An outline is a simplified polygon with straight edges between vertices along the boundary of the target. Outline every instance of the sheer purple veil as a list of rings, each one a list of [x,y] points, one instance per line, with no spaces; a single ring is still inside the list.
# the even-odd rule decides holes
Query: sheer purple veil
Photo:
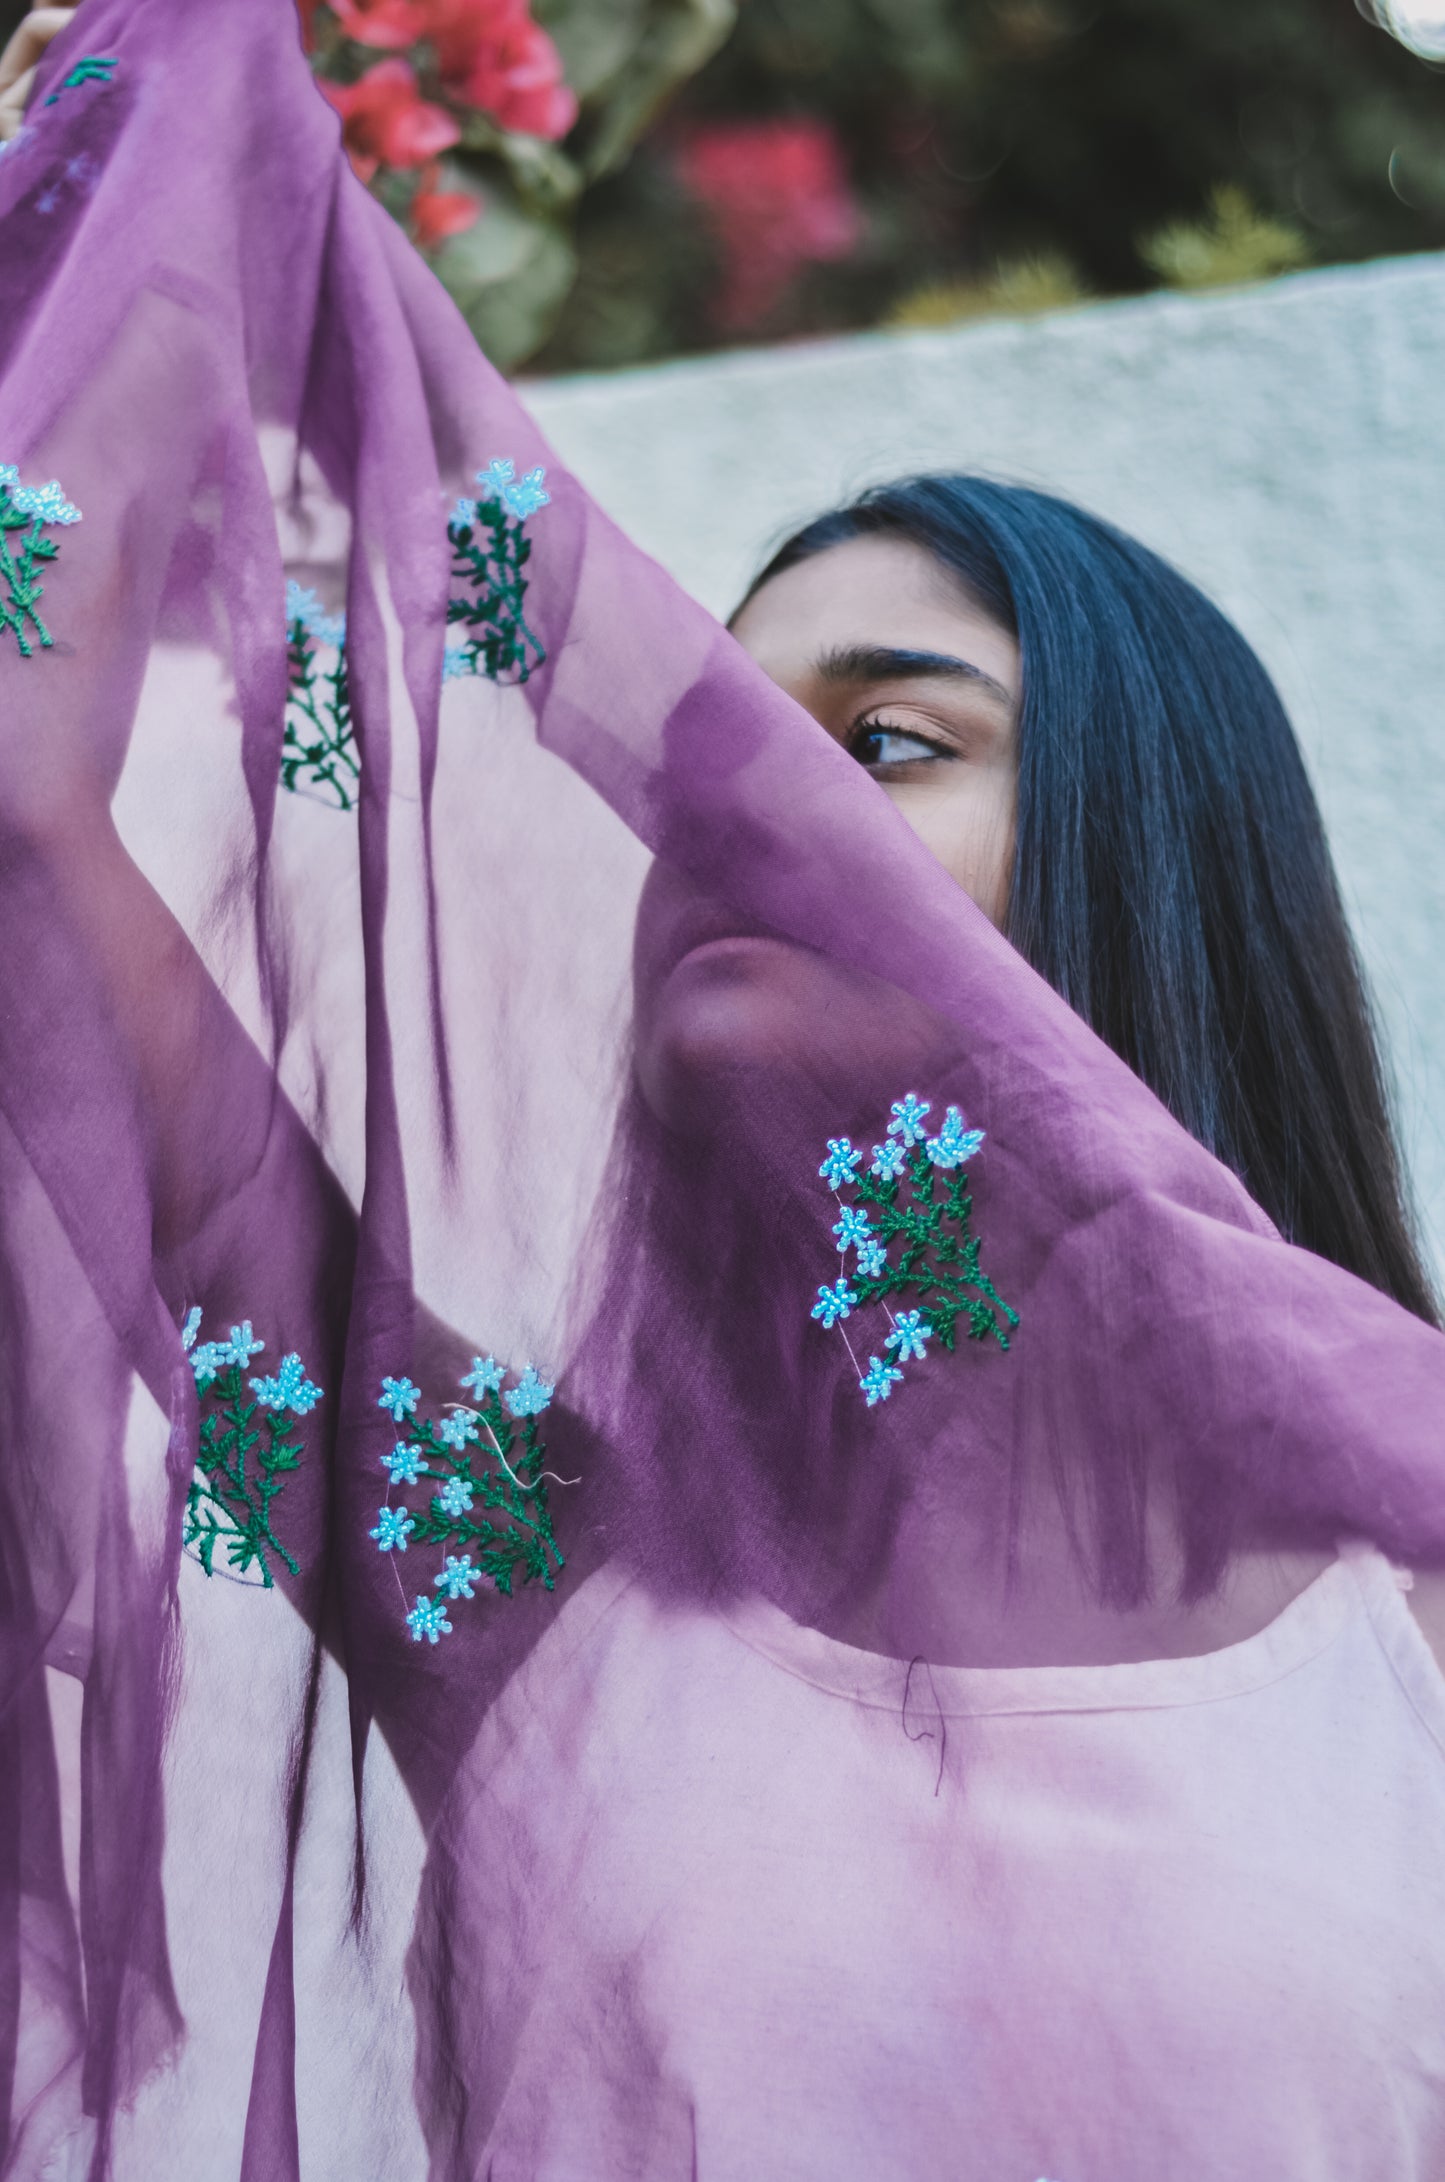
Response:
[[[1215,1581],[1240,1535],[1362,1535],[1417,1563],[1445,1553],[1442,1338],[1354,1279],[1279,1240],[1256,1206],[989,927],[874,786],[568,478],[397,228],[352,177],[299,48],[292,0],[88,0],[46,57],[23,135],[0,156],[0,613],[0,1184],[5,1214],[0,1381],[0,2056],[10,2174],[473,2173],[495,2062],[468,1999],[481,1959],[525,2015],[529,1927],[491,1900],[487,1803],[471,1757],[503,1689],[605,1562],[669,1601],[760,1593],[798,1620],[833,1627],[861,1594],[926,1657],[931,1608],[913,1589],[921,1539],[951,1568],[1028,1556],[1032,1510],[1058,1494],[1099,1594],[1126,1605],[1148,1591],[1151,1508],[1178,1527],[1185,1588]],[[311,701],[351,753],[349,808],[284,738]],[[492,524],[491,585],[466,587],[466,542]]]

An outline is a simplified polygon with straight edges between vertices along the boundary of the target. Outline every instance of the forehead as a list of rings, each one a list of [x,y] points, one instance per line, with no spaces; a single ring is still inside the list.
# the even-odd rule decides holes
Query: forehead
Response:
[[[924,547],[900,539],[860,538],[824,550],[769,581],[739,613],[731,626],[740,643],[775,680],[798,681],[827,652],[859,643],[901,649],[962,655],[1008,686],[1017,684],[1016,641]]]

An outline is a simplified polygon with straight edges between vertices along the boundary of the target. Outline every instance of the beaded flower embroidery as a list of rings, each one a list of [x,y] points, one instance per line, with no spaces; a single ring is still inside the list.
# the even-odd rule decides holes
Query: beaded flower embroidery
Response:
[[[460,1383],[473,1405],[452,1404],[439,1420],[417,1415],[422,1391],[408,1378],[383,1378],[378,1405],[401,1435],[379,1459],[388,1479],[387,1497],[369,1534],[381,1553],[397,1556],[417,1547],[442,1547],[441,1565],[433,1580],[433,1595],[420,1593],[404,1619],[414,1641],[436,1643],[453,1629],[446,1609],[458,1600],[471,1600],[478,1585],[490,1583],[502,1596],[510,1596],[520,1567],[522,1583],[538,1580],[550,1591],[565,1563],[554,1536],[543,1467],[545,1452],[536,1421],[550,1404],[554,1390],[530,1364],[509,1388],[506,1368],[490,1357],[475,1359]],[[391,1494],[403,1486],[425,1490],[425,1506],[393,1504]]]
[[[453,575],[461,589],[448,601],[447,623],[465,633],[447,643],[446,679],[481,674],[495,681],[522,684],[546,656],[525,618],[523,608],[527,585],[524,570],[532,548],[523,528],[526,519],[551,502],[540,466],[517,481],[511,460],[497,458],[475,476],[481,491],[476,499],[459,499],[447,523],[453,552]]]
[[[345,613],[327,614],[314,591],[288,580],[286,595],[288,688],[281,766],[283,787],[294,791],[302,781],[329,794],[343,811],[352,808],[360,766],[353,734],[345,647]]]
[[[46,535],[50,527],[67,527],[81,521],[81,511],[70,503],[56,480],[39,487],[22,486],[17,466],[0,463],[0,575],[7,592],[0,600],[0,635],[7,628],[14,632],[22,657],[33,655],[32,635],[43,648],[50,648],[54,640],[38,609],[44,588],[36,571],[59,556],[59,541]]]
[[[275,1583],[270,1556],[278,1557],[294,1577],[300,1566],[277,1536],[272,1524],[272,1506],[305,1449],[294,1437],[293,1419],[307,1415],[322,1398],[322,1390],[309,1381],[297,1353],[283,1356],[274,1375],[251,1376],[246,1384],[250,1361],[265,1348],[247,1320],[231,1328],[227,1339],[196,1344],[202,1315],[198,1307],[189,1311],[180,1334],[195,1378],[202,1413],[196,1470],[188,1491],[182,1543],[209,1576],[218,1573],[213,1561],[220,1543],[236,1579],[269,1588]]]
[[[498,457],[476,475],[480,496],[458,500],[448,520],[454,589],[447,606],[448,633],[443,660],[443,681],[481,676],[503,683],[523,684],[546,656],[522,611],[528,582],[523,572],[532,548],[522,529],[526,518],[551,502],[538,467],[517,481],[513,462]],[[353,731],[346,651],[346,615],[327,613],[314,592],[292,581],[287,586],[288,693],[282,756],[282,786],[292,790],[317,790],[343,810],[353,808],[361,768]]]
[[[854,1260],[834,1283],[821,1285],[810,1315],[826,1329],[839,1328],[859,1375],[859,1386],[869,1407],[887,1399],[904,1377],[903,1365],[925,1360],[930,1341],[952,1351],[962,1322],[965,1339],[994,1339],[1003,1351],[1020,1319],[979,1266],[979,1244],[971,1229],[972,1201],[964,1168],[984,1143],[984,1131],[968,1128],[958,1106],[949,1105],[935,1134],[926,1129],[931,1106],[911,1093],[893,1104],[883,1143],[873,1146],[871,1161],[846,1138],[829,1139],[819,1173],[838,1199],[839,1218],[832,1231],[839,1253]],[[871,1305],[882,1305],[891,1327],[864,1371],[843,1323],[855,1312]],[[894,1298],[916,1303],[895,1313]]]

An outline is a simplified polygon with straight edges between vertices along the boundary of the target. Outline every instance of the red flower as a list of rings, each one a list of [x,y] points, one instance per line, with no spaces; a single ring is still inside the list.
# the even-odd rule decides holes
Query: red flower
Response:
[[[804,119],[727,123],[698,127],[684,143],[677,158],[683,182],[704,205],[725,257],[726,279],[714,310],[719,324],[736,330],[756,322],[772,309],[804,263],[846,258],[857,242],[861,224],[834,134],[824,121]]]
[[[382,61],[351,87],[323,81],[320,89],[343,118],[343,138],[355,170],[364,181],[369,180],[381,164],[396,168],[421,167],[457,142],[461,134],[455,120],[442,108],[421,99],[412,68],[402,59]]]
[[[489,113],[502,128],[553,140],[563,138],[577,117],[577,99],[564,80],[561,60],[552,39],[530,18],[523,0],[484,0],[486,20],[483,36],[473,49],[466,70],[447,86],[460,101]],[[447,61],[438,45],[439,63],[447,74]]]
[[[433,248],[449,237],[464,232],[476,223],[482,212],[482,204],[476,196],[464,191],[439,191],[436,186],[440,168],[434,164],[425,171],[411,204],[410,215],[412,238],[421,249]]]
[[[402,50],[419,42],[429,34],[429,18],[432,11],[425,0],[328,0],[339,27],[346,36],[360,43],[376,48]],[[318,0],[308,0],[313,10]]]

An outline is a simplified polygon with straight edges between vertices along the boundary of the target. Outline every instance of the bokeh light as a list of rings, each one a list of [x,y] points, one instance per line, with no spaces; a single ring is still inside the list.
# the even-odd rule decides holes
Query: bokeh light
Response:
[[[1376,0],[1371,11],[1376,20],[1405,46],[1422,57],[1433,60],[1445,60],[1445,0]]]

